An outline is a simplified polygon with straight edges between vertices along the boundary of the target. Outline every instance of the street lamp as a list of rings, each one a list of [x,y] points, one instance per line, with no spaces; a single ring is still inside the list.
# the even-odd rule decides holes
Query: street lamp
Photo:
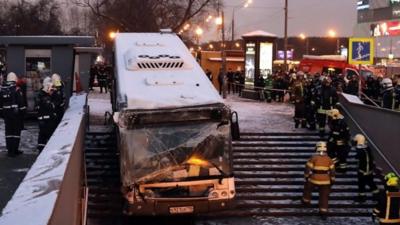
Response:
[[[299,37],[303,40],[305,40],[306,48],[306,55],[310,54],[309,53],[309,40],[305,34],[304,33],[300,33]]]
[[[336,49],[335,53],[336,55],[339,51],[340,53],[339,47],[340,43],[339,42],[339,37],[337,37],[335,36],[337,36],[337,32],[335,30],[331,29],[329,30],[328,31],[328,36],[332,38],[335,38],[336,37],[336,45]]]
[[[112,40],[114,40],[116,36],[117,32],[113,31],[109,32],[109,38]]]

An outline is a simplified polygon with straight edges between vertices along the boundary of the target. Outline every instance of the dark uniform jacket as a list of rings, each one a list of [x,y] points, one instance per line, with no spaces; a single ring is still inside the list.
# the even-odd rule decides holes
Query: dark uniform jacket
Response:
[[[372,174],[375,166],[373,162],[374,162],[373,156],[371,152],[371,149],[366,145],[363,147],[356,147],[358,163],[359,173],[363,174],[364,176]]]
[[[26,107],[24,103],[23,95],[20,89],[16,86],[15,82],[7,82],[2,86],[0,90],[0,108],[2,116],[6,119],[8,118],[21,119],[23,118],[26,111]]]
[[[316,96],[316,103],[319,109],[319,113],[325,113],[324,109],[325,110],[329,110],[332,109],[335,104],[337,103],[338,99],[337,92],[336,94],[336,89],[330,86],[326,86],[322,85],[318,90]]]
[[[394,109],[394,93],[394,89],[392,88],[388,88],[382,92],[382,107],[388,109]]]
[[[56,108],[53,102],[52,103],[52,99],[51,95],[42,90],[40,90],[35,101],[35,104],[37,112],[38,112],[37,117],[40,123],[43,121],[51,120],[55,120],[56,118]]]
[[[350,138],[350,130],[346,123],[343,119],[338,119],[336,120],[332,120],[330,124],[330,129],[331,129],[329,137],[329,142],[334,144],[337,145],[346,145],[348,142]]]

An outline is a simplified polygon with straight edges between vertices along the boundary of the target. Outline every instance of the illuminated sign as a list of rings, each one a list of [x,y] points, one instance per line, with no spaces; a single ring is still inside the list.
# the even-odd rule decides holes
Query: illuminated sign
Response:
[[[369,65],[373,64],[374,54],[374,38],[350,38],[349,43],[349,64],[358,65],[360,64],[365,65],[365,64]]]
[[[370,0],[358,0],[357,3],[357,10],[369,9],[370,8],[369,1]]]
[[[390,0],[390,3],[393,4],[399,4],[400,2],[400,0]]]
[[[284,59],[284,52],[283,50],[279,50],[278,52],[277,50],[277,59],[282,60]],[[288,50],[287,53],[287,59],[293,59],[294,51]]]
[[[386,21],[384,22],[377,23],[375,24],[371,24],[371,28],[370,33],[371,31],[371,36],[377,37],[382,36],[393,36],[400,35],[400,21]]]
[[[254,82],[255,64],[255,50],[256,46],[255,43],[246,43],[245,65],[245,79],[246,83],[252,83]]]
[[[260,70],[261,76],[266,77],[267,77],[268,74],[272,74],[273,56],[273,44],[264,42],[265,43],[260,43],[260,62],[259,60]]]

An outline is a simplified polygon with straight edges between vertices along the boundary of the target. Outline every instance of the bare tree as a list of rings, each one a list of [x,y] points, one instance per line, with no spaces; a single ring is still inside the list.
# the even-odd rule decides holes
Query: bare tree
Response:
[[[130,32],[152,32],[157,31],[161,28],[170,28],[176,32],[180,30],[184,24],[194,19],[208,10],[212,9],[215,5],[217,0],[74,0],[75,4],[80,6],[89,8],[95,17],[100,26],[105,26],[112,27],[121,31]]]

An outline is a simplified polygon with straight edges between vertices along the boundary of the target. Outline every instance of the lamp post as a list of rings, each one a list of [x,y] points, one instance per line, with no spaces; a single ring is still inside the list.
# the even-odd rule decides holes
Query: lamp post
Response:
[[[224,9],[220,10],[220,1],[218,1],[217,12],[218,10],[218,16],[215,21],[217,26],[219,26],[221,29],[222,38],[221,55],[222,62],[221,69],[221,73],[223,74],[224,80],[222,89],[223,97],[224,98],[226,98],[227,94],[227,88],[225,76],[226,76],[226,64],[225,39],[225,34],[224,15]]]
[[[335,30],[331,29],[329,30],[328,31],[328,35],[329,37],[334,38],[336,37],[336,49],[335,53],[336,55],[339,51],[340,41],[339,37],[337,37],[337,34]]]
[[[299,36],[301,39],[305,41],[306,55],[310,54],[309,53],[309,38],[303,33],[302,32]]]

